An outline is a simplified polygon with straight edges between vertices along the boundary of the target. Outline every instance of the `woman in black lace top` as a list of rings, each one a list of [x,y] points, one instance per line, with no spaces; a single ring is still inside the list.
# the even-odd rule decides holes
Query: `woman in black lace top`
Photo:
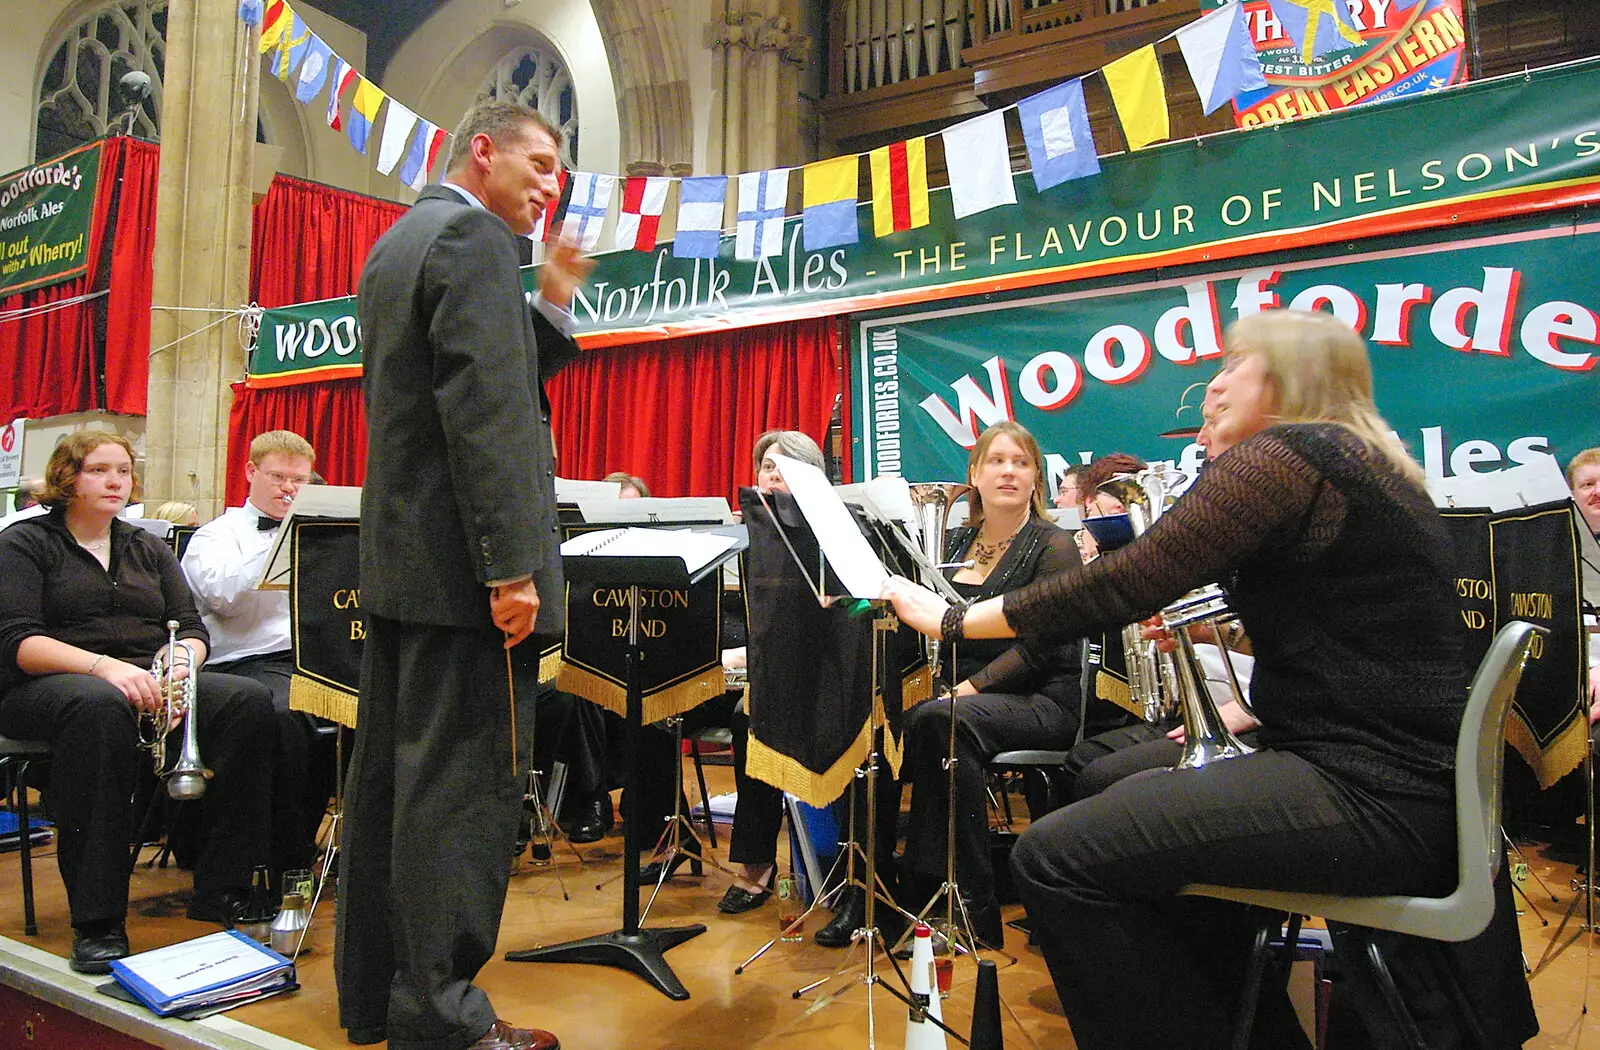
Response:
[[[1076,571],[961,609],[897,580],[888,592],[905,623],[944,637],[1071,636],[1143,619],[1198,585],[1220,581],[1253,641],[1256,661],[1252,695],[1264,746],[1254,754],[1204,767],[1131,778],[1033,824],[1014,850],[1012,865],[1079,1048],[1225,1047],[1250,928],[1242,907],[1175,895],[1183,884],[1201,882],[1354,895],[1448,893],[1454,886],[1453,750],[1467,691],[1449,543],[1423,487],[1423,476],[1376,411],[1365,344],[1330,315],[1275,311],[1242,319],[1228,331],[1227,359],[1206,394],[1210,463],[1194,486],[1137,541]],[[1282,990],[1262,1000],[1256,1024],[1256,1046],[1308,1046]],[[1171,1009],[1150,1002],[1153,989]]]

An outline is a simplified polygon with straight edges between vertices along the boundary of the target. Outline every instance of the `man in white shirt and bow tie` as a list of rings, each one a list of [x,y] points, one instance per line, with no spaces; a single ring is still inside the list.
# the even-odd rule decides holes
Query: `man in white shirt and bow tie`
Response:
[[[332,786],[331,745],[323,744],[311,715],[289,710],[289,685],[294,666],[288,592],[256,590],[279,527],[300,487],[312,481],[315,452],[306,439],[290,431],[276,429],[254,437],[245,470],[250,492],[245,504],[229,509],[193,534],[181,563],[213,643],[206,669],[249,677],[266,685],[272,694],[278,727],[276,776],[274,781],[272,862],[275,875],[286,869],[311,867],[314,843]]]

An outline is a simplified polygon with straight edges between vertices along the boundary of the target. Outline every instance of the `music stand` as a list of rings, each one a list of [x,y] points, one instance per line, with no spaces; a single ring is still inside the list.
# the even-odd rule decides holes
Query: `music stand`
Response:
[[[640,665],[643,655],[639,631],[640,590],[644,587],[687,587],[699,581],[747,546],[742,526],[694,529],[730,537],[734,542],[725,551],[691,570],[684,557],[669,553],[633,556],[606,554],[603,549],[584,555],[563,555],[563,571],[569,580],[626,586],[630,593],[626,657],[626,709],[624,790],[636,798],[639,785],[636,759],[642,727],[643,702]],[[675,1002],[691,997],[664,958],[665,951],[706,931],[704,924],[646,929],[640,927],[639,888],[640,841],[633,821],[625,821],[622,926],[619,930],[550,946],[507,952],[505,959],[520,962],[569,962],[610,966],[634,972]],[[658,532],[662,545],[670,547],[672,532]]]

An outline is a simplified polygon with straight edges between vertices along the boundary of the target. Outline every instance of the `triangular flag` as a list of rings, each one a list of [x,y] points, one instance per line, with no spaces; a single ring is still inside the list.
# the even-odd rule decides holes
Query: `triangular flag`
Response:
[[[735,259],[747,261],[779,255],[783,249],[783,231],[788,192],[789,169],[781,168],[752,173],[743,173],[738,176],[738,200],[735,245]]]
[[[328,126],[335,131],[342,130],[340,103],[341,97],[351,83],[355,81],[358,75],[357,71],[340,57],[333,55],[333,67],[330,77],[331,86],[329,96],[326,118]]]
[[[859,172],[859,155],[851,154],[805,165],[802,174],[802,236],[804,251],[815,251],[841,245],[856,244],[859,239],[857,216]]]
[[[1016,203],[1015,189],[1009,166],[1009,152],[1003,119],[1004,111],[1000,110],[967,120],[944,130],[942,135],[947,163],[954,218],[958,219],[1002,205]]]
[[[313,35],[310,30],[298,15],[292,15],[292,22],[280,41],[280,49],[276,67],[276,76],[287,85],[291,71],[297,69],[307,50]]]
[[[925,138],[919,137],[874,149],[869,155],[873,197],[874,235],[879,238],[927,225],[929,217]]]
[[[392,172],[403,154],[418,119],[415,113],[391,97],[385,120],[376,167],[380,174],[387,175]]]
[[[681,179],[678,212],[678,225],[673,246],[673,256],[683,258],[715,258],[719,250],[727,184],[726,176],[712,176],[688,177]]]
[[[1109,89],[1130,150],[1138,150],[1170,136],[1169,118],[1159,60],[1154,45],[1148,45],[1109,64],[1101,70]]]
[[[1251,35],[1242,2],[1233,2],[1177,30],[1175,36],[1196,87],[1205,114],[1209,115],[1244,91],[1268,88]]]
[[[1061,183],[1097,174],[1100,170],[1081,79],[1074,79],[1021,100],[1017,106],[1036,189],[1041,192]]]
[[[299,68],[296,80],[295,98],[302,104],[306,104],[316,97],[328,79],[329,64],[333,54],[331,48],[324,42],[313,34]]]
[[[637,176],[626,179],[623,190],[622,204],[613,242],[614,248],[650,251],[656,247],[659,225],[671,179],[664,177]]]
[[[573,171],[572,176],[572,190],[566,213],[564,236],[573,241],[585,252],[593,251],[597,244],[616,181],[615,175]]]
[[[552,240],[565,214],[571,191],[570,174],[565,168],[557,173],[558,193],[548,200],[540,212],[533,229],[528,236],[534,242],[548,242]]]
[[[433,168],[440,148],[446,137],[446,130],[424,119],[419,124],[401,167],[399,177],[400,181],[414,190],[420,190],[426,182],[428,174]]]
[[[1288,38],[1299,46],[1303,63],[1310,64],[1315,58],[1360,45],[1362,37],[1352,18],[1346,0],[1269,0],[1271,8]]]
[[[261,37],[259,43],[259,53],[264,55],[279,46],[285,30],[292,25],[292,10],[286,0],[273,0],[266,9],[264,17]]]
[[[385,93],[363,76],[359,78],[353,99],[349,120],[348,137],[353,147],[363,154],[367,152],[370,133],[379,111],[387,97]]]
[[[261,0],[240,0],[238,11],[238,17],[247,25],[253,28],[261,24],[263,13]]]

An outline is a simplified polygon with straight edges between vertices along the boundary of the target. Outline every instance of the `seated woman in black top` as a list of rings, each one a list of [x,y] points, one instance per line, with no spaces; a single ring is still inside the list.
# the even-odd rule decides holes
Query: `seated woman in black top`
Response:
[[[127,955],[128,849],[134,832],[131,799],[144,754],[139,748],[138,714],[158,710],[159,689],[149,667],[168,639],[167,621],[178,621],[177,637],[194,647],[197,665],[205,660],[208,638],[179,565],[166,543],[116,517],[138,490],[130,444],[118,435],[91,430],[67,436],[51,455],[42,500],[51,513],[14,524],[0,538],[0,733],[50,742],[53,758],[46,799],[59,833],[58,860],[75,930],[71,967],[82,972],[108,972],[110,961]],[[201,672],[198,683],[199,744],[204,763],[214,771],[202,801],[205,845],[196,865],[190,917],[230,925],[236,906],[245,897],[254,865],[267,863],[274,726],[271,699],[264,685],[235,676]]]
[[[1079,1048],[1227,1046],[1251,922],[1242,906],[1175,895],[1190,882],[1351,895],[1448,893],[1455,886],[1454,749],[1468,684],[1450,544],[1415,464],[1376,411],[1366,347],[1360,337],[1330,315],[1272,311],[1243,318],[1229,330],[1224,367],[1207,388],[1212,460],[1192,488],[1139,539],[1083,568],[963,609],[899,580],[886,587],[901,617],[917,630],[945,637],[1067,637],[1143,619],[1200,584],[1222,581],[1253,642],[1256,661],[1251,691],[1263,746],[1252,754],[1194,769],[1128,778],[1029,827],[1012,854],[1012,867]],[[1518,1045],[1536,1028],[1516,952],[1513,919],[1509,950],[1482,951],[1472,967],[1501,1000],[1478,1018],[1499,1030],[1489,1045]],[[1308,1046],[1282,989],[1274,986],[1258,1010],[1254,1046]]]
[[[1065,749],[1074,743],[1079,719],[1080,650],[1077,639],[1039,643],[979,640],[954,647],[954,668],[947,647],[943,670],[955,683],[952,697],[937,697],[915,707],[906,715],[904,779],[912,785],[910,817],[900,875],[903,906],[916,911],[933,895],[945,877],[949,781],[943,764],[948,757],[951,710],[956,712],[955,756],[956,874],[977,938],[996,947],[1003,942],[1003,927],[989,854],[984,764],[998,752],[1020,748]],[[1070,533],[1055,526],[1046,513],[1040,447],[1025,427],[1008,420],[982,433],[969,455],[969,520],[947,536],[945,562],[968,561],[972,567],[949,571],[954,587],[968,599],[988,598],[1054,574],[1078,569],[1081,557]]]

